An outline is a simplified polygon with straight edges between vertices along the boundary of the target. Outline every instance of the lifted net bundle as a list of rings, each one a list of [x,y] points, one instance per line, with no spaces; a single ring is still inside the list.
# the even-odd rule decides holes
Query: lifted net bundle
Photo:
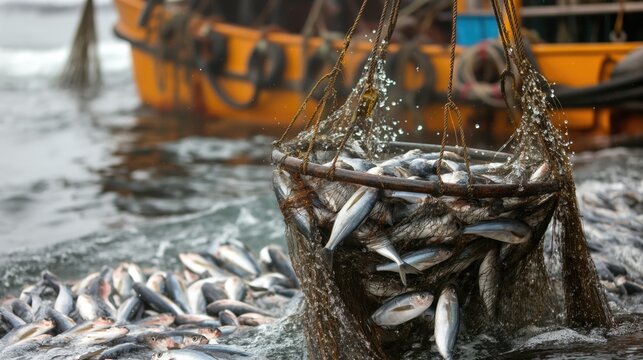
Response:
[[[273,159],[281,167],[274,172],[273,184],[286,224],[290,253],[306,299],[304,319],[309,356],[314,359],[386,359],[398,356],[418,342],[429,348],[432,328],[440,354],[450,358],[459,327],[472,334],[485,330],[504,332],[532,324],[552,324],[561,321],[560,312],[570,325],[610,326],[612,319],[604,300],[584,238],[577,209],[566,139],[551,123],[555,102],[547,83],[526,58],[511,3],[494,4],[508,65],[501,77],[503,94],[506,80],[513,79],[522,112],[516,131],[508,143],[510,154],[467,148],[459,111],[451,97],[455,36],[455,4],[451,54],[451,69],[447,104],[444,108],[443,142],[439,145],[398,143],[386,110],[386,89],[388,81],[381,70],[388,40],[394,26],[399,1],[385,1],[373,53],[360,82],[342,105],[336,106],[333,90],[343,57],[360,15],[352,28],[334,69],[321,80],[328,80],[324,94],[310,119],[303,116],[309,96],[282,138],[274,144]],[[542,240],[553,216],[554,222],[554,253],[559,256],[562,272],[553,276],[545,265]],[[285,136],[299,118],[304,118],[304,127],[297,136],[285,142]],[[451,121],[459,144],[447,146],[446,135]],[[519,74],[511,70],[512,62]]]

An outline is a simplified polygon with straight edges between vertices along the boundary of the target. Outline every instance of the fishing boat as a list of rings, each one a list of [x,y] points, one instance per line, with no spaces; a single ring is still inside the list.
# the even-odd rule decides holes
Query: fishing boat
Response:
[[[223,121],[259,123],[263,126],[285,126],[305,96],[324,72],[332,67],[343,42],[342,38],[330,31],[317,31],[324,36],[311,35],[310,28],[319,22],[319,9],[314,8],[323,1],[294,2],[290,1],[243,1],[220,5],[213,1],[165,2],[154,0],[114,0],[120,17],[114,28],[115,34],[131,44],[134,78],[143,104],[162,111],[184,111]],[[532,42],[528,47],[533,60],[548,80],[554,84],[555,94],[566,111],[557,121],[564,122],[571,132],[592,135],[643,134],[643,74],[641,70],[643,42],[613,38],[613,42],[565,43]],[[498,79],[505,65],[497,31],[494,17],[490,8],[466,6],[472,2],[457,0],[459,8],[455,92],[466,127],[481,128],[481,134],[493,139],[505,139],[512,130]],[[446,43],[430,43],[420,34],[409,37],[400,37],[391,46],[386,68],[388,74],[396,83],[391,91],[392,103],[400,113],[401,123],[408,131],[436,137],[442,128],[442,116],[449,71],[449,49]],[[643,2],[554,6],[515,6],[524,22],[561,15],[576,16],[598,13],[616,13],[621,20],[621,32],[624,14],[643,12]],[[356,37],[343,62],[343,80],[336,90],[341,95],[346,95],[359,78],[372,46],[372,39],[367,32]],[[425,11],[436,24],[449,13],[448,6]],[[411,14],[433,2],[419,0],[406,2],[405,12]],[[266,18],[281,14],[281,25],[253,24],[249,19]],[[263,5],[252,14],[252,5]]]

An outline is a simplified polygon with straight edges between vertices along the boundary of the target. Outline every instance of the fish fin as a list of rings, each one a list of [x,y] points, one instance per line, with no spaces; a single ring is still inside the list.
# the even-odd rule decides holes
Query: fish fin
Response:
[[[405,306],[400,306],[393,309],[392,311],[395,312],[401,312],[413,309],[414,307],[411,305],[403,305]]]
[[[421,271],[406,263],[401,263],[403,264],[399,265],[398,270],[401,280],[404,286],[407,286],[406,274],[408,273],[415,274],[421,274]]]
[[[403,267],[406,273],[409,274],[415,274],[417,275],[422,274],[422,271],[411,265],[405,262],[404,262],[401,267]]]
[[[327,266],[328,270],[332,270],[333,266],[333,250],[332,250],[328,248],[323,248],[322,251],[321,255],[323,259],[323,261]]]

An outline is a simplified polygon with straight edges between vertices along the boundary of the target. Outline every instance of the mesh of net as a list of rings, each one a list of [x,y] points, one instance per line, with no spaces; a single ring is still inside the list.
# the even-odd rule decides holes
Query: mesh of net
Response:
[[[86,0],[82,12],[81,17],[73,42],[69,57],[58,81],[59,85],[65,88],[76,90],[86,97],[90,97],[96,94],[101,84],[100,64],[97,52],[97,40],[93,0]]]
[[[376,325],[370,316],[391,296],[416,291],[429,291],[437,297],[445,286],[455,287],[461,310],[461,320],[467,332],[495,331],[506,332],[531,324],[543,325],[564,322],[574,326],[610,326],[612,322],[582,231],[569,157],[569,142],[552,123],[557,105],[546,80],[532,65],[526,56],[512,2],[492,2],[503,44],[507,66],[500,77],[504,95],[508,82],[519,100],[521,115],[515,132],[506,146],[512,153],[501,161],[489,162],[469,155],[459,111],[451,96],[457,7],[453,7],[454,18],[451,41],[451,68],[447,102],[444,107],[443,139],[439,152],[407,151],[394,146],[395,132],[386,110],[388,80],[382,70],[383,56],[394,25],[399,1],[385,1],[373,52],[361,79],[343,104],[337,105],[333,85],[360,14],[349,32],[335,68],[321,80],[328,80],[324,94],[310,118],[303,116],[309,96],[284,134],[275,144],[282,157],[275,159],[280,165],[288,155],[303,160],[298,168],[276,170],[275,186],[287,188],[277,195],[286,222],[289,250],[306,298],[304,320],[310,357],[316,359],[334,359],[391,358],[416,342],[427,343],[429,336],[427,319],[419,317],[392,328]],[[423,175],[423,180],[444,184],[454,183],[467,188],[469,196],[457,197],[439,191],[429,196],[391,194],[391,190],[366,190],[358,185],[335,180],[335,169],[358,170],[364,162],[380,169],[379,176],[408,177],[417,175],[412,161],[422,162],[431,161],[432,171]],[[378,271],[375,266],[385,263],[383,248],[396,251],[406,260],[406,255],[432,247],[444,249],[450,255],[402,282],[401,271]],[[332,263],[328,261],[328,243],[346,206],[355,206],[368,191],[377,195],[377,201],[347,238],[333,249]],[[528,228],[528,239],[510,243],[471,231],[473,226],[501,220]],[[515,197],[473,198],[471,189],[478,184],[519,184]],[[558,191],[531,196],[520,196],[520,189],[524,183],[558,183]],[[543,251],[543,239],[550,221],[553,227],[554,261],[563,266],[546,267]],[[324,164],[329,171],[324,178],[307,175],[309,163]],[[450,122],[462,152],[454,153],[446,148]],[[303,128],[293,139],[284,140],[298,119],[303,119]],[[562,268],[560,273],[552,275],[551,268]]]

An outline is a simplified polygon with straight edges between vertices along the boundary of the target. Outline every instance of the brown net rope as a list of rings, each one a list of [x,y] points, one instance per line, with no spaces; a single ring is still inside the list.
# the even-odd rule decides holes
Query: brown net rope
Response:
[[[60,86],[77,91],[84,97],[92,97],[96,95],[101,85],[102,79],[101,80],[100,64],[97,49],[97,38],[93,0],[86,0],[82,10],[81,18],[75,34],[70,53],[62,73],[58,81]]]

